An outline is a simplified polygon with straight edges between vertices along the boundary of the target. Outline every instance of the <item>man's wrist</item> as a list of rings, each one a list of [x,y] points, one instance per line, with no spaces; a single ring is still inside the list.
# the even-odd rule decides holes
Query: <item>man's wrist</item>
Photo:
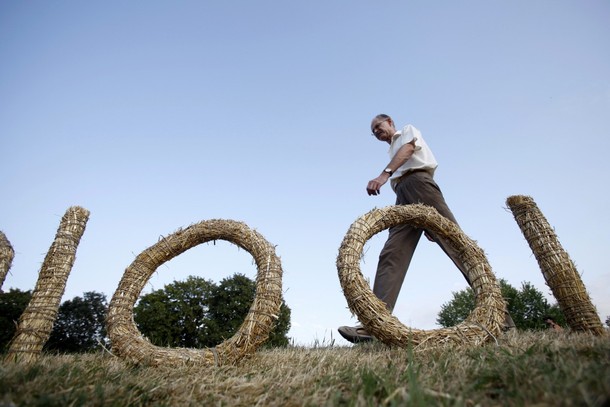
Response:
[[[393,175],[394,171],[390,168],[388,167],[383,170],[383,173],[387,174],[391,177]]]

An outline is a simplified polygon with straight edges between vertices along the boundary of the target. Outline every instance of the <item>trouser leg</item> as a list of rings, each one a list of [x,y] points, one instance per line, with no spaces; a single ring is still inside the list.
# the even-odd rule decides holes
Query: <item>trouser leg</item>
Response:
[[[380,254],[374,282],[373,291],[376,296],[385,303],[388,309],[392,311],[395,305],[414,252],[423,231],[408,225],[401,225],[390,228],[388,238]]]
[[[404,190],[397,191],[397,196],[402,199],[408,201],[426,204],[435,208],[441,215],[455,223],[459,227],[457,221],[446,203],[441,191],[439,187],[427,173],[417,173],[404,181],[413,183],[410,187],[408,183],[404,185]],[[435,241],[454,263],[461,272],[471,288],[472,284],[468,276],[465,268],[459,256],[459,252],[452,247],[447,240],[433,233],[429,232]],[[504,330],[515,328],[515,324],[507,310],[505,311]]]
[[[439,187],[430,175],[425,172],[419,172],[410,176],[399,184],[397,190],[397,204],[404,204],[421,203],[435,208],[441,215],[450,220],[459,226],[455,217],[449,208]],[[453,262],[462,273],[468,284],[472,285],[466,273],[466,269],[462,263],[458,252],[451,246],[447,240],[431,232],[428,232],[434,240]]]

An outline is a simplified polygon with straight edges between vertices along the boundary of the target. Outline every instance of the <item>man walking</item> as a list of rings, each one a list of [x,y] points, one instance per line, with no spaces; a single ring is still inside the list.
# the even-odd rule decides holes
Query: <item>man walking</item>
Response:
[[[381,113],[372,119],[371,126],[372,135],[381,141],[389,144],[390,162],[378,176],[368,182],[366,190],[369,195],[378,195],[381,189],[389,180],[396,195],[396,205],[403,205],[420,203],[434,207],[440,214],[457,224],[456,220],[446,203],[442,193],[433,176],[438,164],[433,154],[419,131],[410,124],[398,132],[391,117]],[[389,236],[380,254],[373,289],[374,294],[385,303],[389,311],[393,310],[413,255],[422,234],[424,230],[405,224],[389,228]],[[369,341],[373,338],[362,326],[351,327],[343,326],[337,330],[345,339],[353,343]],[[470,283],[456,251],[444,240],[426,231],[428,239],[436,242],[458,267],[470,285]]]

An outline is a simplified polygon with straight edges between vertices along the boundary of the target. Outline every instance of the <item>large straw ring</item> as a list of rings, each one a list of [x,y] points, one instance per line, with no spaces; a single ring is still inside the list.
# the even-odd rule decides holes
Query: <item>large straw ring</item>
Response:
[[[401,347],[444,344],[451,343],[479,345],[497,336],[502,330],[506,306],[501,294],[500,287],[483,252],[474,241],[467,237],[456,224],[442,216],[433,208],[424,204],[391,206],[372,210],[356,220],[349,229],[341,245],[337,260],[337,266],[340,282],[351,312],[356,315],[367,330],[384,343]],[[375,296],[360,270],[359,266],[365,243],[374,235],[388,228],[401,224],[407,224],[430,231],[439,238],[446,240],[459,254],[475,293],[475,307],[466,320],[452,327],[432,330],[420,330],[407,327],[389,312],[384,303]]]
[[[276,255],[274,246],[267,242],[263,236],[247,227],[244,223],[228,220],[208,220],[192,225],[185,229],[181,229],[166,237],[162,237],[159,242],[143,251],[126,270],[110,303],[107,320],[108,332],[112,345],[112,351],[118,355],[138,364],[155,365],[181,365],[185,364],[220,365],[233,363],[248,355],[254,353],[259,346],[266,341],[278,317],[282,298],[282,271],[280,261]],[[133,320],[133,308],[146,283],[159,266],[195,246],[212,240],[225,240],[240,246],[252,255],[257,265],[256,292],[254,300],[244,321],[235,335],[213,348],[198,349],[157,347],[142,336]]]

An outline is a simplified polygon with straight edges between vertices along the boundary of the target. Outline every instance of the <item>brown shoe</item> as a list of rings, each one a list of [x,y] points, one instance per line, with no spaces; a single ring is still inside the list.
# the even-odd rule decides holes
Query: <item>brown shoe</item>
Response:
[[[362,326],[350,327],[346,326],[342,326],[338,328],[338,330],[342,337],[352,343],[359,343],[371,341],[373,338]]]

